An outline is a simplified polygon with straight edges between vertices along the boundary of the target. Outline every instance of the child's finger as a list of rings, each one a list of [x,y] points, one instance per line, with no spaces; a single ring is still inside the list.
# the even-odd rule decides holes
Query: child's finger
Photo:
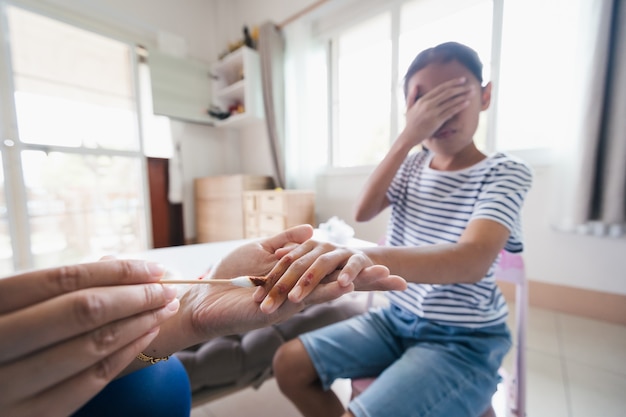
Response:
[[[417,99],[419,92],[419,86],[417,83],[408,93],[406,100],[407,106],[406,104],[407,110],[407,111],[414,105]]]

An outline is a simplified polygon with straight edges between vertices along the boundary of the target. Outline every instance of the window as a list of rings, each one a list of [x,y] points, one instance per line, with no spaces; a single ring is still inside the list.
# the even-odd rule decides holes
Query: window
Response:
[[[108,38],[8,5],[5,11],[7,16],[10,56],[9,83],[11,98],[3,101],[14,103],[16,133],[5,128],[13,123],[5,117],[0,123],[4,134],[10,134],[12,146],[5,146],[5,181],[11,185],[14,192],[6,194],[8,205],[4,204],[6,188],[0,199],[0,227],[6,229],[5,218],[15,225],[10,246],[3,235],[0,246],[0,273],[8,273],[7,257],[15,256],[15,268],[44,267],[82,261],[110,253],[146,250],[148,241],[147,234],[145,161],[142,154],[135,81],[137,77],[135,51],[131,45]]]
[[[572,116],[576,113],[580,90],[577,69],[588,60],[589,51],[581,47],[584,43],[579,41],[589,33],[589,28],[581,26],[581,1],[556,1],[528,0],[523,2],[506,2],[502,27],[502,50],[501,55],[496,144],[498,149],[517,150],[556,148],[559,140],[571,140],[567,128],[572,125]]]
[[[335,138],[332,156],[334,166],[343,167],[375,163],[383,157],[387,150],[390,136],[391,70],[391,13],[384,13],[343,32],[336,40],[333,54],[336,64],[333,88],[335,100],[333,107],[333,129]]]
[[[414,0],[394,6],[340,32],[331,39],[332,56],[333,110],[333,147],[332,166],[343,167],[377,164],[383,158],[391,143],[405,125],[404,116],[405,103],[402,88],[404,73],[417,53],[424,49],[446,41],[454,40],[468,45],[478,52],[484,64],[485,79],[489,80],[491,60],[492,0],[450,0],[443,2],[439,0]],[[484,147],[486,142],[486,116],[483,112],[476,139],[477,144]]]

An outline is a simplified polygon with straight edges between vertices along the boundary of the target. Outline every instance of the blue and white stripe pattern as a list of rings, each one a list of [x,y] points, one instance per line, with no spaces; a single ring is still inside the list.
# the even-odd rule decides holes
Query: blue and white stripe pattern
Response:
[[[398,171],[387,193],[392,208],[386,244],[393,246],[418,246],[457,242],[470,221],[476,219],[488,219],[501,223],[510,230],[510,236],[505,246],[506,251],[517,253],[523,250],[520,219],[520,213],[524,198],[532,183],[532,173],[527,164],[506,154],[498,153],[485,159],[472,167],[459,171],[438,171],[428,168],[433,155],[428,150],[409,155]],[[469,327],[482,327],[505,322],[508,310],[504,299],[495,282],[494,271],[497,259],[482,280],[474,284],[431,285],[410,283],[407,290],[388,293],[390,302],[416,315],[442,324]]]

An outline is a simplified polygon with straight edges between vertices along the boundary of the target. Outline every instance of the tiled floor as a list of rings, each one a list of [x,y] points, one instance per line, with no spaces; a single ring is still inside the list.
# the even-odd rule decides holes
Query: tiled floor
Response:
[[[527,342],[528,364],[528,386],[527,417],[626,417],[626,327],[531,307],[529,314],[529,324]],[[192,417],[237,417],[241,416],[270,417],[295,417],[300,415],[279,392],[273,380],[269,380],[257,390],[248,389],[196,408],[192,411]],[[335,388],[345,400],[349,394],[349,381],[337,381]],[[510,371],[513,363],[513,354],[509,354],[505,361],[504,367]]]

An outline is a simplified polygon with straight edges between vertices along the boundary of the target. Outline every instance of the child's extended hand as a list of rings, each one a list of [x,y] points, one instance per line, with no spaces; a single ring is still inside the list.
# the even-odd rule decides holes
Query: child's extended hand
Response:
[[[413,85],[408,94],[407,101],[406,126],[400,137],[411,142],[412,147],[433,136],[443,124],[466,107],[469,103],[469,99],[473,87],[467,82],[465,76],[444,82],[427,92],[421,91],[422,87],[418,84]]]
[[[385,266],[377,265],[361,251],[357,249],[337,246],[330,243],[309,240],[287,252],[268,275],[269,283],[263,288],[258,288],[255,297],[255,301],[262,301],[261,310],[268,314],[277,310],[287,299],[293,303],[299,303],[322,290],[329,291],[335,287],[362,290],[406,290],[406,281],[400,277],[389,274],[389,270]]]

